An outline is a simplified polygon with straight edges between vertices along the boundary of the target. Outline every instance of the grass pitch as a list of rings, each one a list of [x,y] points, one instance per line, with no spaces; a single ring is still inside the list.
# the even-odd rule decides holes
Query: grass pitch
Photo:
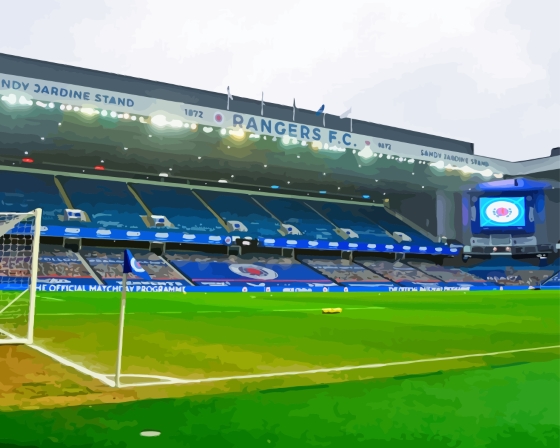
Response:
[[[416,446],[558,446],[559,349],[409,364],[373,369],[197,384],[133,388],[135,403],[95,405],[84,397],[85,406],[59,409],[2,413],[0,440],[15,446],[141,446],[275,446]],[[185,379],[212,378],[429,359],[559,345],[560,314],[558,291],[498,291],[494,292],[297,294],[287,293],[238,294],[198,293],[128,294],[122,373],[156,375]],[[94,371],[110,375],[114,370],[120,295],[108,293],[39,293],[36,320],[36,344]],[[143,430],[161,430],[162,436],[146,440],[138,435]],[[343,313],[325,316],[321,309],[341,307]]]

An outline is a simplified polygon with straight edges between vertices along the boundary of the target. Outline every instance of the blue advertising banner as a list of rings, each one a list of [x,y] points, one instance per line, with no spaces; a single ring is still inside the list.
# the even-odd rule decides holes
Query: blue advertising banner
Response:
[[[338,285],[307,267],[301,264],[241,263],[211,262],[202,262],[179,260],[174,260],[173,263],[177,269],[186,275],[196,284],[202,286],[225,287],[223,286],[269,287],[312,288],[333,287]]]
[[[127,287],[128,292],[148,292],[152,293],[163,292],[191,293],[208,292],[350,292],[364,292],[364,288],[348,286],[349,287],[333,286],[316,287],[288,286],[262,286],[258,287],[244,286],[196,286],[174,287],[158,285],[136,285]],[[388,292],[461,291],[486,291],[533,290],[537,289],[526,286],[464,286],[460,287],[444,286],[420,287],[384,286],[380,285],[371,293],[380,292]],[[122,292],[122,285],[95,285],[73,284],[42,284],[37,286],[37,291],[44,292],[72,292],[77,291],[92,292]],[[27,289],[27,285],[13,284],[0,284],[0,290],[14,290],[21,291]],[[560,290],[560,286],[541,287],[541,289]]]
[[[108,229],[72,226],[41,226],[41,236],[66,237],[97,239],[153,241],[184,243],[232,245],[232,238],[228,235],[187,234],[173,231],[163,231],[157,232],[149,230]],[[459,248],[441,245],[423,246],[408,244],[393,244],[387,245],[383,244],[361,243],[345,241],[339,242],[299,240],[282,238],[275,239],[258,237],[261,246],[276,248],[300,248],[324,250],[345,250],[369,252],[425,254],[440,255],[455,255],[459,254]],[[17,226],[9,233],[18,233]]]

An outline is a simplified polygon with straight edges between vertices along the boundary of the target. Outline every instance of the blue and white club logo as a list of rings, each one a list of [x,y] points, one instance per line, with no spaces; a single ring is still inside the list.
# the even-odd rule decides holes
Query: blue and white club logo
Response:
[[[485,213],[489,220],[497,223],[504,224],[509,223],[516,220],[519,216],[520,212],[519,207],[514,203],[510,201],[504,200],[500,200],[492,203],[486,208]]]
[[[133,273],[138,274],[145,274],[146,272],[140,265],[138,261],[133,257],[130,261],[130,263]]]
[[[232,272],[240,276],[253,279],[264,280],[272,280],[277,278],[278,274],[274,271],[268,268],[250,264],[233,264],[228,267]]]

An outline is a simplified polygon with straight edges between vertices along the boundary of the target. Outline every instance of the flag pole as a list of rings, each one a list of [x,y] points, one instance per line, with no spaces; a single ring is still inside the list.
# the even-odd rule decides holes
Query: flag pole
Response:
[[[118,344],[117,361],[116,366],[115,383],[115,387],[118,388],[120,387],[120,379],[122,359],[123,338],[124,330],[124,321],[125,315],[126,297],[127,273],[123,273],[122,282],[122,292],[121,299],[120,316],[119,325]]]
[[[352,127],[352,119],[350,116],[350,131],[353,132]]]

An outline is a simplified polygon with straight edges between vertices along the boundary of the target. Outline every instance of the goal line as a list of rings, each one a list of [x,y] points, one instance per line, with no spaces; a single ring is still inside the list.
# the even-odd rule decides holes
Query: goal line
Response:
[[[177,385],[181,384],[185,385],[194,384],[219,382],[236,380],[241,381],[246,380],[319,374],[324,373],[334,373],[348,371],[375,369],[397,366],[450,361],[464,359],[495,356],[518,353],[539,351],[555,349],[560,349],[560,345],[553,345],[482,353],[478,353],[445,357],[438,357],[404,361],[343,366],[339,367],[310,369],[306,370],[228,376],[224,377],[214,377],[194,379],[181,378],[159,375],[137,374],[121,374],[121,378],[133,378],[147,380],[142,382],[120,384],[120,388],[158,386]],[[81,373],[96,379],[111,387],[115,386],[114,374],[105,374],[93,371],[81,365],[34,344],[30,344],[29,347]]]

